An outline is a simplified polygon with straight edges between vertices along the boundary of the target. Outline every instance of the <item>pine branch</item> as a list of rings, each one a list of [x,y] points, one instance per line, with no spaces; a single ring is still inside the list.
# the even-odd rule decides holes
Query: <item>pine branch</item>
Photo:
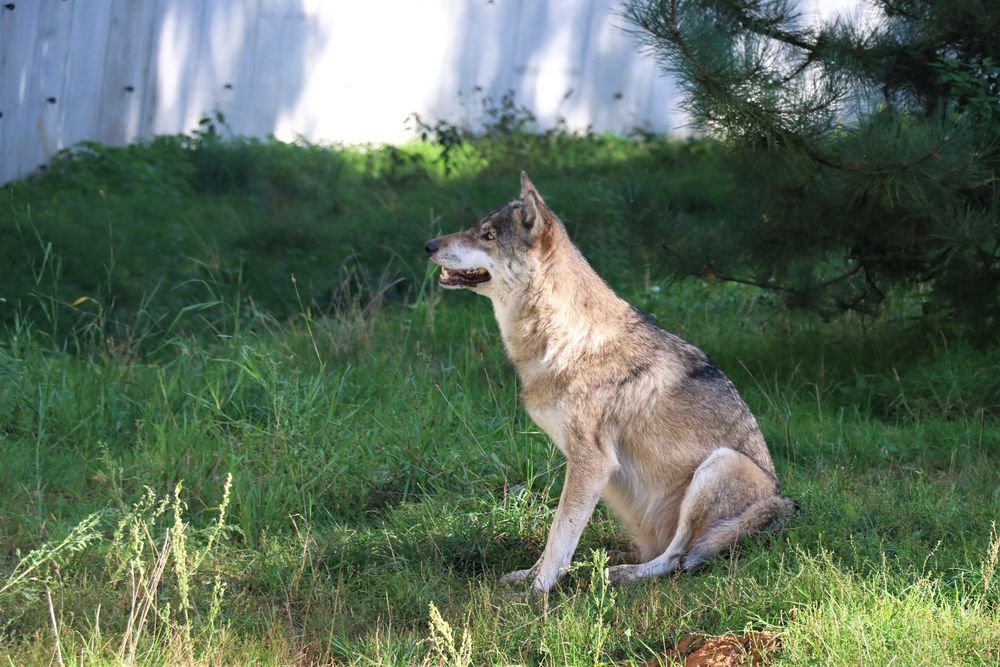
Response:
[[[712,278],[718,279],[726,282],[730,282],[752,286],[764,289],[770,291],[774,291],[781,292],[788,291],[787,288],[777,284],[768,282],[762,282],[751,279],[741,278],[719,272],[707,265],[705,269],[705,274]]]
[[[817,40],[809,41],[802,36],[776,27],[798,17],[788,14],[780,14],[769,19],[753,15],[746,6],[739,7],[737,2],[733,13],[741,27],[763,37],[774,39],[812,54],[817,51],[818,44]]]
[[[846,280],[864,269],[864,264],[858,261],[850,270],[840,275],[827,280],[816,287],[817,290],[821,290]]]
[[[701,127],[725,139],[736,181],[761,208],[724,217],[724,243],[715,238],[719,228],[690,231],[675,251],[674,268],[778,293],[793,307],[867,309],[884,300],[892,285],[924,285],[918,298],[986,314],[1000,312],[1000,268],[1000,227],[987,221],[1000,219],[1000,196],[994,186],[1000,169],[1000,148],[996,140],[1000,119],[995,103],[1000,80],[999,4],[982,0],[877,0],[885,20],[858,27],[841,20],[819,30],[801,26],[791,0],[626,0],[626,15],[663,66],[678,75],[689,96],[685,104]],[[853,94],[869,106],[845,119],[834,115]],[[825,263],[839,256],[853,263],[819,276],[809,261]],[[725,266],[750,268],[732,273],[716,271],[707,256]],[[774,268],[748,277],[754,267]]]

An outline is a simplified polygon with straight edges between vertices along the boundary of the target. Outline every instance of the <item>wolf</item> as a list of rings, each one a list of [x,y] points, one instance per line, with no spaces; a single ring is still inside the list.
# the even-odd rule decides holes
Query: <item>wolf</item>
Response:
[[[527,582],[534,591],[547,592],[567,570],[583,530],[601,498],[629,528],[640,562],[613,566],[606,571],[611,582],[634,581],[697,567],[746,535],[783,528],[798,509],[794,502],[781,494],[775,469],[758,423],[730,380],[699,348],[659,328],[650,317],[618,296],[587,262],[525,172],[521,173],[520,197],[488,213],[470,229],[427,241],[424,250],[441,269],[438,283],[444,288],[469,290],[491,299],[505,349],[521,381],[523,402],[532,420],[547,434],[566,458],[564,485],[544,551],[532,568],[507,573],[500,581],[509,585]]]

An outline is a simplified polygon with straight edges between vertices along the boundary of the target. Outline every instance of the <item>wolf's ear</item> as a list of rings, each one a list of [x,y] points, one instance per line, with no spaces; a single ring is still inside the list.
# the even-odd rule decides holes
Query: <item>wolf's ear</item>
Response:
[[[553,244],[552,214],[526,173],[521,171],[521,192],[520,199],[526,205],[521,220],[522,230],[529,245],[534,245],[537,240],[544,258],[548,256]]]
[[[520,198],[526,205],[526,211],[522,223],[526,231],[537,233],[544,225],[538,224],[546,221],[547,206],[524,170],[520,173],[521,179],[521,189]]]
[[[530,193],[540,197],[536,188],[529,178],[526,172],[522,170],[520,174],[521,187],[520,196],[521,199],[525,199]]]

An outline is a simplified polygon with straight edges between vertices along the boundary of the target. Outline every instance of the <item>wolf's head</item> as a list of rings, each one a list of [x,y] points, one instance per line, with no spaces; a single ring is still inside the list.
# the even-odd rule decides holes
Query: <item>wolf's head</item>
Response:
[[[527,284],[553,250],[558,220],[546,205],[526,173],[522,171],[520,197],[488,213],[470,229],[427,241],[425,247],[432,261],[442,267],[439,284],[449,289],[466,288],[487,296],[500,296]]]

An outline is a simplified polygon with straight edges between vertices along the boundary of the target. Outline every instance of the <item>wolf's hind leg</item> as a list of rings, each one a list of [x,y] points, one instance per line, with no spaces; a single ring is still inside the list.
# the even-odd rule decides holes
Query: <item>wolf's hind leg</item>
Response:
[[[774,492],[775,482],[746,456],[729,448],[719,448],[712,452],[697,468],[683,496],[676,532],[664,552],[648,562],[636,565],[625,565],[608,568],[608,576],[612,582],[623,582],[665,575],[681,567],[694,567],[734,542],[744,533],[765,527],[756,521],[744,519],[744,515],[754,509],[764,500],[781,499]]]
[[[742,535],[767,531],[780,530],[798,511],[797,505],[789,498],[773,494],[756,501],[737,516],[714,523],[701,538],[694,542],[682,559],[683,569],[694,569],[732,544],[738,541]]]

